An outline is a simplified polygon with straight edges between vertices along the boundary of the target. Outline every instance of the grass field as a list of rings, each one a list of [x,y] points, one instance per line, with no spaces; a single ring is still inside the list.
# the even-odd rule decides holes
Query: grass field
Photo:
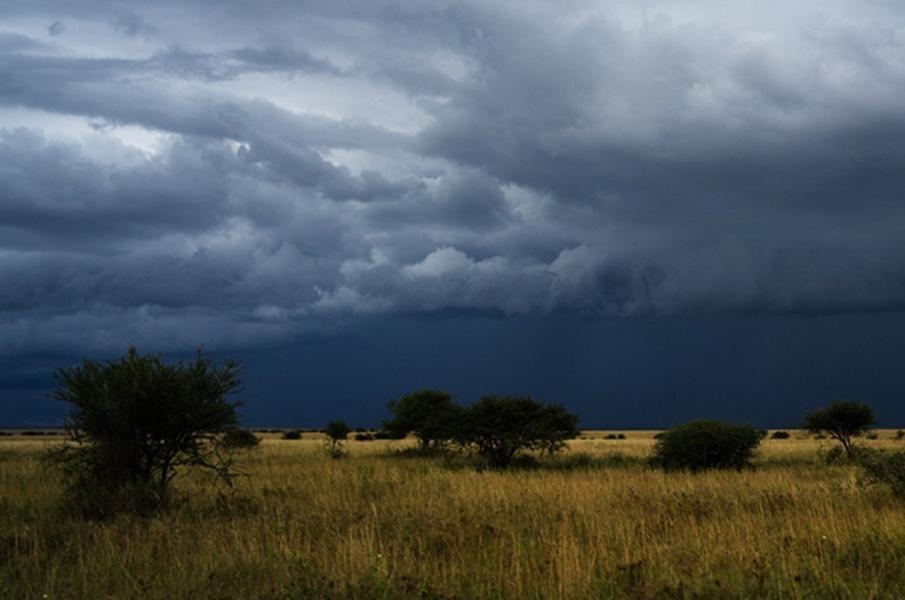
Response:
[[[60,480],[40,462],[41,451],[58,440],[0,437],[0,598],[833,598],[905,598],[905,505],[882,487],[861,487],[854,467],[823,464],[817,453],[832,443],[809,439],[765,440],[753,471],[666,474],[647,469],[641,460],[653,446],[653,432],[628,432],[628,440],[603,440],[601,431],[586,439],[574,440],[560,459],[539,469],[492,473],[432,459],[392,457],[406,442],[349,442],[350,457],[337,461],[325,457],[321,440],[283,441],[271,438],[239,460],[246,474],[229,490],[197,474],[176,481],[181,502],[168,513],[149,519],[123,517],[104,523],[82,521],[59,513]],[[870,446],[905,448],[905,443],[891,440],[892,432],[880,431],[880,440],[861,442]]]

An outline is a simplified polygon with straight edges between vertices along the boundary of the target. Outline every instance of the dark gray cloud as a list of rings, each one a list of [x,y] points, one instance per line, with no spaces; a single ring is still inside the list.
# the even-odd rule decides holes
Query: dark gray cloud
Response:
[[[470,310],[517,314],[572,312],[609,316],[782,312],[905,310],[905,106],[905,12],[892,2],[761,3],[713,2],[511,2],[416,3],[391,1],[220,3],[215,8],[177,3],[31,1],[5,3],[0,13],[0,355],[45,350],[119,348],[128,341],[176,351],[205,342],[220,348],[275,344],[355,315]]]

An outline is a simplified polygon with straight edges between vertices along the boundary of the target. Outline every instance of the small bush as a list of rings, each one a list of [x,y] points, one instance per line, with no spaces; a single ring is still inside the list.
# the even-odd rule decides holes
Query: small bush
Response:
[[[665,434],[665,432],[658,432],[653,436],[655,440],[659,440],[663,438]]]
[[[791,437],[789,433],[785,431],[776,431],[771,434],[771,439],[778,439],[776,440],[783,439],[788,439]]]
[[[116,361],[96,362],[86,359],[79,365],[57,370],[58,387],[52,397],[69,405],[64,429],[72,443],[56,447],[49,457],[60,467],[65,478],[69,507],[90,517],[106,517],[121,509],[146,513],[166,508],[171,481],[180,472],[190,469],[207,469],[228,484],[233,474],[231,457],[223,445],[223,434],[236,427],[238,403],[229,398],[241,388],[238,363],[228,360],[218,367],[200,352],[189,362],[166,363],[159,354],[141,355],[131,346],[126,355]]]
[[[302,433],[298,430],[291,430],[283,433],[282,438],[284,440],[298,440],[302,439]]]
[[[343,420],[332,420],[327,425],[324,431],[327,437],[327,447],[330,457],[336,459],[343,457],[345,454],[343,441],[347,439],[351,429]]]
[[[540,403],[529,397],[514,397],[484,396],[477,402],[461,410],[455,439],[463,447],[471,447],[493,468],[507,468],[518,455],[532,451],[545,452],[551,456],[566,446],[566,440],[576,438],[580,433],[577,428],[578,416],[570,413],[561,405]]]
[[[687,470],[696,471],[715,468],[734,468],[738,470],[749,466],[761,438],[759,431],[751,426],[739,426],[711,420],[701,420],[677,426],[666,431],[656,444],[651,462],[654,466],[667,470]]]
[[[895,440],[900,440],[905,439],[905,430],[898,430],[895,435]]]
[[[357,441],[373,441],[376,437],[372,434],[368,433],[358,433],[353,437]]]
[[[231,429],[224,434],[223,443],[226,448],[233,449],[249,449],[257,447],[260,443],[260,439],[250,431],[243,429]]]
[[[871,440],[875,440],[879,438],[878,434],[874,432],[871,432],[866,434],[866,439]]]
[[[397,400],[389,401],[388,408],[394,417],[383,422],[383,429],[403,437],[409,433],[414,435],[422,452],[429,454],[444,450],[455,435],[457,425],[460,419],[462,408],[455,403],[452,395],[447,392],[430,389],[423,389],[408,394]]]
[[[891,452],[883,452],[875,450],[861,450],[858,454],[858,463],[864,471],[864,483],[886,484],[897,497],[905,499],[905,452],[901,451]]]

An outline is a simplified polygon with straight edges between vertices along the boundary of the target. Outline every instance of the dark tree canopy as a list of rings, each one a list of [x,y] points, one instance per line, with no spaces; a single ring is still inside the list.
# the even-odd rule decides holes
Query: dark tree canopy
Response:
[[[343,455],[342,442],[347,439],[348,435],[352,430],[343,420],[331,420],[323,431],[327,437],[329,455],[333,458],[338,458]]]
[[[58,369],[58,385],[53,397],[68,404],[70,409],[64,426],[71,441],[58,455],[70,479],[71,490],[85,492],[89,490],[109,492],[110,496],[118,496],[128,490],[143,496],[142,505],[157,508],[165,503],[170,482],[182,467],[199,467],[209,469],[224,477],[229,477],[231,462],[224,451],[223,434],[236,426],[238,402],[228,400],[240,387],[238,363],[229,360],[216,367],[202,352],[189,362],[165,363],[159,354],[141,356],[134,347],[117,361],[97,362],[85,359],[79,366]]]
[[[528,397],[513,397],[485,396],[476,403],[464,408],[457,429],[456,438],[461,444],[471,446],[494,467],[507,467],[519,452],[530,450],[542,450],[554,452],[562,447],[566,440],[576,437],[579,432],[577,428],[578,417],[557,404],[551,405],[542,404]]]
[[[342,420],[332,420],[327,425],[324,432],[331,440],[346,440],[352,429]]]
[[[739,470],[749,465],[759,444],[763,438],[760,431],[749,425],[734,425],[712,420],[700,420],[676,426],[665,431],[657,440],[651,462],[664,470],[686,470],[697,471],[706,469],[733,468]]]
[[[461,408],[454,403],[452,395],[446,392],[429,389],[424,389],[405,395],[397,401],[390,401],[387,405],[394,418],[383,422],[383,428],[393,437],[403,437],[411,431],[417,437],[421,451],[429,452],[441,449],[454,435]]]
[[[805,415],[803,427],[814,433],[828,435],[841,443],[847,455],[852,458],[854,452],[854,445],[852,438],[866,431],[876,420],[875,415],[871,407],[864,403],[845,401],[836,401],[822,409],[816,410]]]

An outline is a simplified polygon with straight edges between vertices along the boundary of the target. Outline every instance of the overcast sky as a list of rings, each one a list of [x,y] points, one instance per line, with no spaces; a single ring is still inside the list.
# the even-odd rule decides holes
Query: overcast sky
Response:
[[[506,331],[544,329],[543,342],[556,348],[574,344],[573,326],[599,332],[594,352],[606,355],[604,322],[662,349],[659,322],[681,322],[693,352],[695,331],[727,331],[737,322],[810,323],[799,335],[817,340],[837,324],[811,317],[831,314],[852,324],[870,313],[891,336],[877,351],[880,360],[905,345],[900,316],[905,307],[905,12],[899,1],[786,1],[432,2],[400,1],[247,2],[5,0],[0,8],[0,421],[32,418],[26,407],[58,357],[119,354],[128,346],[177,354],[204,345],[212,351],[274,357],[303,369],[326,359],[312,340],[340,340],[349,335],[380,336],[373,352],[357,358],[388,368],[382,345],[431,337],[423,332],[455,314],[447,352],[466,352],[483,335],[497,338],[502,355],[521,344]],[[478,366],[451,374],[434,365],[400,375],[385,393],[434,378],[470,392],[474,381],[493,384]],[[890,403],[901,380],[892,361],[882,373],[859,371],[838,387],[859,396],[857,381],[874,381],[873,400]],[[538,361],[520,392],[550,396],[572,363]],[[569,382],[572,401],[586,407],[613,389],[663,404],[668,394],[621,384],[603,389]],[[803,375],[762,390],[766,397],[814,397]],[[309,407],[318,414],[343,363],[337,350]],[[251,407],[267,415],[299,394],[286,392]],[[348,392],[347,411],[371,402],[367,384]],[[852,353],[826,360],[832,372],[859,364]],[[787,361],[814,361],[816,347]],[[420,334],[406,333],[413,317],[421,323]]]

